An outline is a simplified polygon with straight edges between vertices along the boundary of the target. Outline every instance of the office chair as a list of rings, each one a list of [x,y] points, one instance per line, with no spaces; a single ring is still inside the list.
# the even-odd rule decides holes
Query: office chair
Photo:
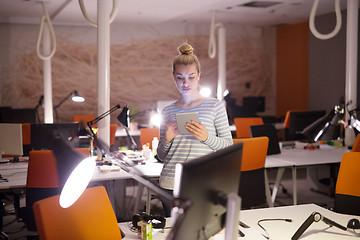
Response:
[[[360,216],[360,190],[359,186],[360,178],[359,171],[360,173],[360,152],[348,152],[343,154],[342,160],[340,166],[336,183],[334,202],[334,208],[335,212],[346,214],[356,215]]]
[[[240,180],[239,191],[238,193],[241,198],[241,202],[242,208],[247,209],[256,207],[267,204],[269,207],[273,207],[273,205],[270,194],[270,190],[267,176],[265,168],[265,163],[269,141],[267,137],[256,137],[254,138],[233,139],[234,144],[241,142],[243,143],[243,151]]]
[[[352,147],[352,152],[360,152],[360,135],[359,133],[356,137],[356,138]]]
[[[114,145],[115,143],[116,136],[116,132],[118,128],[118,124],[110,124],[110,146]]]
[[[234,118],[234,123],[236,127],[236,138],[249,138],[251,137],[250,128],[251,125],[260,125],[264,124],[263,119],[260,117],[242,117],[240,118]]]
[[[36,226],[34,216],[32,209],[33,203],[37,201],[60,193],[60,185],[58,175],[58,171],[55,157],[51,150],[40,150],[36,151],[30,151],[29,156],[25,197],[25,207],[18,208],[18,220],[23,220],[26,226],[29,231],[36,231]],[[74,149],[79,152],[85,156],[89,156],[89,149],[85,148]]]
[[[141,128],[140,131],[140,144],[141,146],[148,143],[150,144],[150,149],[152,149],[152,141],[154,137],[157,137],[159,140],[160,133],[160,129],[158,128]]]
[[[31,124],[29,123],[22,123],[22,130],[23,148],[23,154],[24,156],[28,156],[31,149]]]
[[[102,186],[96,186],[98,187],[87,188],[78,200],[73,205],[68,208],[62,208],[59,204],[59,195],[40,200],[34,203],[33,208],[37,227],[40,240],[61,240],[66,239],[89,240],[107,239],[108,240],[118,240],[122,239],[120,229],[118,226],[117,220],[105,188]]]

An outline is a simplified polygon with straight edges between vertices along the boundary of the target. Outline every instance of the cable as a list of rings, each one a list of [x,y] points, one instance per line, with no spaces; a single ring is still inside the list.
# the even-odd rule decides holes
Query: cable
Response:
[[[213,11],[211,22],[210,31],[209,41],[208,52],[208,56],[213,59],[216,55],[216,43],[215,34],[215,30],[220,27],[222,27],[224,26],[220,23],[215,24],[215,11]]]
[[[43,8],[44,14],[42,17],[40,24],[40,28],[38,37],[37,41],[36,50],[38,57],[44,61],[49,59],[52,58],[55,53],[56,49],[56,39],[54,31],[51,20],[49,16],[45,5],[44,2],[41,2]],[[48,56],[42,55],[42,53],[40,51],[40,44],[43,33],[45,21],[48,26],[50,32],[50,36],[52,40],[52,48]]]
[[[269,234],[268,231],[259,223],[266,221],[281,221],[292,222],[292,219],[287,219],[276,218],[272,219],[260,219],[257,223],[257,224],[265,233],[266,234],[262,234],[265,238],[270,240],[271,239]]]
[[[335,0],[335,5],[336,21],[336,25],[334,29],[331,33],[326,34],[322,34],[318,32],[315,26],[315,16],[319,0],[314,0],[314,3],[310,14],[309,25],[310,29],[314,36],[322,40],[326,40],[331,38],[335,36],[339,31],[341,27],[342,23],[342,20],[340,6],[340,0]]]
[[[83,14],[86,19],[92,26],[97,27],[97,21],[91,18],[88,14],[85,7],[83,0],[79,0],[79,4],[82,12]],[[110,24],[112,23],[116,16],[118,11],[118,0],[113,0],[113,6],[112,10],[110,14]]]

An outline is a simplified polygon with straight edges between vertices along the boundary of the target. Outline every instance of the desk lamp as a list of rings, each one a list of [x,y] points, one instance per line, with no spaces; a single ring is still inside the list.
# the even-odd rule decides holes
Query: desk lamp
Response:
[[[352,110],[347,110],[350,116],[350,118],[347,123],[343,121],[343,119],[345,112],[345,108],[344,103],[342,98],[339,105],[334,107],[334,110],[324,117],[319,119],[304,129],[302,133],[309,141],[314,142],[321,140],[334,140],[340,137],[340,129],[341,123],[345,127],[353,128],[356,136],[360,131],[360,122],[355,115],[356,112],[360,111],[360,106]],[[345,105],[347,106],[352,102],[350,101]]]
[[[301,132],[310,142],[315,142],[321,140],[325,141],[330,140],[337,140],[340,136],[340,126],[343,122],[342,118],[343,119],[345,112],[344,100],[341,97],[340,104],[334,107],[334,109],[324,116],[308,126]]]
[[[96,134],[92,128],[92,126],[110,114],[116,110],[121,108],[122,107],[118,104],[109,110],[100,115],[94,119],[90,121],[87,122],[88,130],[90,133],[91,140],[90,144],[90,148],[91,156],[94,150],[93,146],[94,140],[93,136],[96,136]]]
[[[70,207],[74,203],[75,203],[87,186],[90,181],[96,166],[96,157],[89,157],[85,158],[71,148],[70,145],[65,142],[63,138],[54,138],[54,154],[57,162],[61,163],[64,161],[70,162],[66,164],[62,164],[62,168],[66,166],[61,175],[59,175],[62,188],[59,201],[60,206],[64,208]],[[120,152],[110,152],[109,147],[94,135],[92,136],[102,154],[114,164],[120,166],[121,169],[132,175],[133,178],[156,193],[165,202],[171,206],[173,202],[173,197],[169,193],[157,186],[149,180],[142,176],[142,173],[132,166],[135,164],[127,158],[127,156]],[[91,130],[88,134],[92,134]]]
[[[121,124],[122,124],[124,129],[126,132],[128,138],[131,144],[131,150],[137,150],[138,148],[138,147],[133,137],[130,135],[128,127],[129,127],[129,110],[127,106],[125,106],[122,111],[118,116],[117,118]]]
[[[73,91],[60,101],[59,104],[58,104],[53,108],[56,116],[56,121],[59,122],[59,118],[58,115],[57,110],[66,100],[72,96],[72,101],[77,102],[83,102],[86,100],[78,94],[77,90],[75,90]]]
[[[44,103],[44,95],[40,95],[42,96],[40,97],[38,103],[35,107],[34,110],[35,108],[36,115],[36,119],[37,123],[40,123],[40,119],[38,111],[38,109],[41,105],[42,107]]]

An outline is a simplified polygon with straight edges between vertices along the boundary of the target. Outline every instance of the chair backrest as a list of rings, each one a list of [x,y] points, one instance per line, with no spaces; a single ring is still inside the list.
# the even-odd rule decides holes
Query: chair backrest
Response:
[[[359,186],[360,178],[360,152],[349,152],[343,154],[341,163],[336,184],[335,194],[335,198],[334,210],[337,212],[346,214],[359,215],[360,217],[360,190]]]
[[[158,128],[141,128],[140,131],[140,144],[142,148],[142,145],[149,143],[150,145],[151,150],[152,148],[152,141],[154,137],[157,137],[159,140],[160,133],[160,129]]]
[[[32,231],[36,230],[36,227],[33,213],[32,208],[33,203],[37,201],[60,193],[60,184],[59,177],[56,160],[52,150],[40,150],[36,151],[29,151],[29,160],[27,173],[26,192],[26,206],[23,211],[23,217],[28,229]],[[79,152],[85,156],[89,155],[89,148],[79,148],[74,150]]]
[[[79,114],[77,115],[73,115],[73,122],[84,123],[86,125],[87,122],[95,119],[95,118],[94,114]],[[96,127],[96,124],[94,124],[93,127]]]
[[[60,186],[58,177],[56,161],[53,151],[49,150],[40,150],[36,151],[29,151],[29,161],[27,174],[27,178],[26,187],[43,188],[55,188]]]
[[[242,159],[241,174],[238,194],[242,199],[242,208],[249,208],[262,205],[267,202],[266,194],[265,175],[265,163],[269,141],[267,137],[258,137],[254,138],[234,139],[233,140],[234,143],[243,142],[243,152]]]
[[[62,208],[59,204],[59,195],[53,196],[36,202],[33,206],[37,228],[40,240],[58,240],[68,239],[91,240],[105,239],[109,240],[116,239],[121,239],[121,233],[117,223],[117,220],[105,188],[102,186],[95,187],[86,189],[80,198],[73,205],[68,208]]]
[[[239,118],[234,118],[234,123],[236,127],[236,138],[249,138],[251,137],[250,130],[250,126],[255,125],[259,125],[264,124],[263,119],[260,117],[243,117]]]
[[[23,145],[30,145],[31,143],[31,124],[29,123],[22,123],[22,133]]]
[[[55,157],[52,150],[40,150],[36,151],[30,151],[29,156],[29,161],[27,173],[27,178],[26,187],[39,188],[55,188],[60,186],[58,176],[58,171]],[[74,149],[85,156],[89,155],[89,148],[78,148]]]
[[[277,154],[281,153],[279,144],[279,140],[275,126],[272,124],[265,124],[261,125],[257,125],[251,126],[250,125],[251,137],[260,137],[264,136],[269,138],[269,141],[267,155]]]
[[[110,124],[110,146],[114,145],[116,137],[116,132],[118,128],[118,124]]]
[[[242,142],[243,144],[243,156],[241,168],[241,171],[248,171],[266,167],[265,166],[266,157],[269,140],[268,137],[253,137],[255,138],[233,139],[234,144],[235,143]]]
[[[360,134],[357,135],[352,148],[352,152],[360,152]]]

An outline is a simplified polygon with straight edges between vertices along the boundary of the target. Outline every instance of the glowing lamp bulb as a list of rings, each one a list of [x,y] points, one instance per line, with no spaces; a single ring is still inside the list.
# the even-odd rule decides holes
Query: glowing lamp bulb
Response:
[[[73,170],[65,184],[60,194],[59,203],[62,208],[67,208],[77,201],[77,200],[85,190],[93,175],[94,171],[96,167],[96,156],[92,157],[88,157],[81,161],[75,169]]]

